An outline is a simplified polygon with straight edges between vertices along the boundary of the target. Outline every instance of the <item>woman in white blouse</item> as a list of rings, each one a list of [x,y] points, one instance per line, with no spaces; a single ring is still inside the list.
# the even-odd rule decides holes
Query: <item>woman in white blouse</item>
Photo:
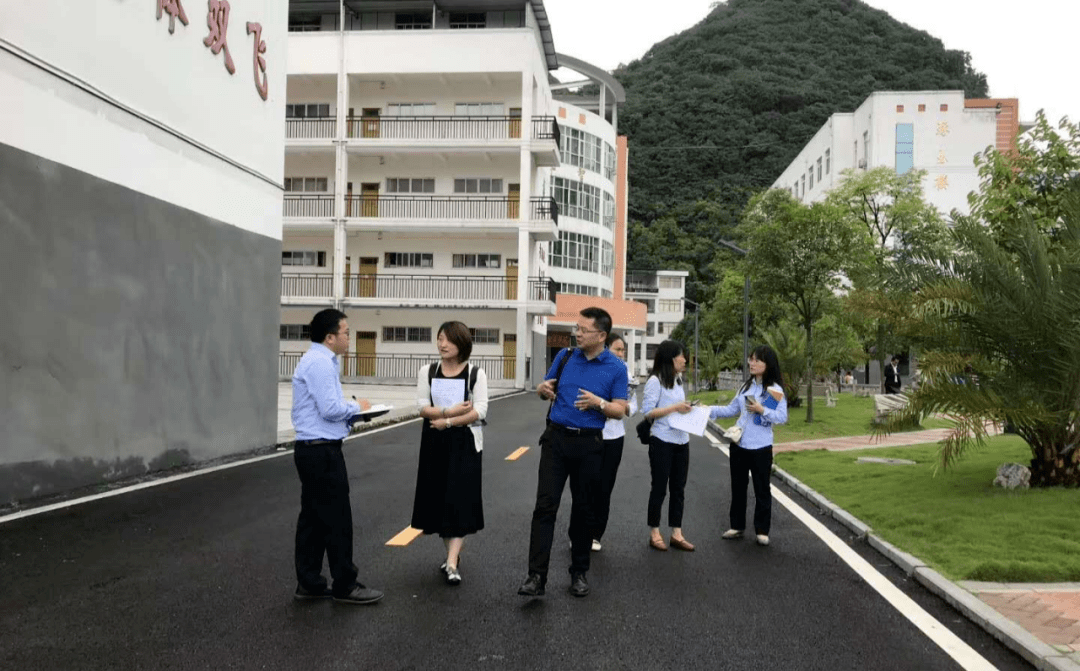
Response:
[[[608,418],[602,431],[603,445],[603,458],[599,485],[594,506],[594,525],[591,550],[595,552],[602,550],[601,539],[605,531],[609,517],[611,495],[614,487],[623,452],[625,431],[623,418]],[[620,334],[612,332],[607,338],[606,345],[610,351],[625,362],[627,354],[626,342]],[[637,410],[636,396],[631,389],[629,397],[629,411],[626,416],[633,415]],[[633,378],[628,372],[631,388],[633,385]]]

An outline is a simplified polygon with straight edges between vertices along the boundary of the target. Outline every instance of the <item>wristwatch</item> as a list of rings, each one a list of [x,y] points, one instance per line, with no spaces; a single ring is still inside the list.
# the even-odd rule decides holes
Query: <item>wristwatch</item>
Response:
[[[599,407],[600,412],[603,413],[606,406],[606,401],[602,399],[601,399]]]

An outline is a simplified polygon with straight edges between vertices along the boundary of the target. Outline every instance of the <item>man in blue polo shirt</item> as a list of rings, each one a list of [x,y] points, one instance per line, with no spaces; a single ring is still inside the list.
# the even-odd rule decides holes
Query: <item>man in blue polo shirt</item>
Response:
[[[566,479],[570,479],[572,505],[569,532],[572,548],[570,593],[578,598],[588,595],[589,587],[586,576],[590,560],[592,511],[589,501],[600,474],[603,452],[602,430],[608,418],[622,419],[628,412],[627,396],[628,376],[625,364],[604,346],[612,325],[611,316],[603,309],[591,307],[581,311],[576,327],[577,348],[561,351],[536,391],[541,398],[554,400],[548,419],[548,427],[540,439],[541,455],[539,467],[536,505],[532,517],[529,556],[529,574],[517,594],[536,597],[544,595],[556,517]],[[561,359],[570,356],[559,375]]]

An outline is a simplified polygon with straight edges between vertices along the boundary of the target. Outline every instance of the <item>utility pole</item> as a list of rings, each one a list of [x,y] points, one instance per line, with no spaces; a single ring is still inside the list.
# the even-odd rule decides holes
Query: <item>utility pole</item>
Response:
[[[742,366],[744,379],[749,376],[748,368],[749,346],[749,297],[750,283],[748,271],[745,273],[744,292],[743,356],[743,361]],[[722,245],[743,256],[748,255],[747,251],[725,240],[717,241]]]

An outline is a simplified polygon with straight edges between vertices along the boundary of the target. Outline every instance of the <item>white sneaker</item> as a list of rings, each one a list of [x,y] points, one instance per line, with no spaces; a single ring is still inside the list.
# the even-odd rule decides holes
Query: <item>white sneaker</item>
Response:
[[[769,546],[769,539],[768,535],[762,534],[757,534],[756,539],[757,544],[763,546]]]
[[[735,539],[743,537],[744,533],[742,530],[733,529],[729,529],[722,534],[722,539]]]
[[[591,551],[596,552],[601,552],[602,546],[599,540],[593,539],[591,545]]]

